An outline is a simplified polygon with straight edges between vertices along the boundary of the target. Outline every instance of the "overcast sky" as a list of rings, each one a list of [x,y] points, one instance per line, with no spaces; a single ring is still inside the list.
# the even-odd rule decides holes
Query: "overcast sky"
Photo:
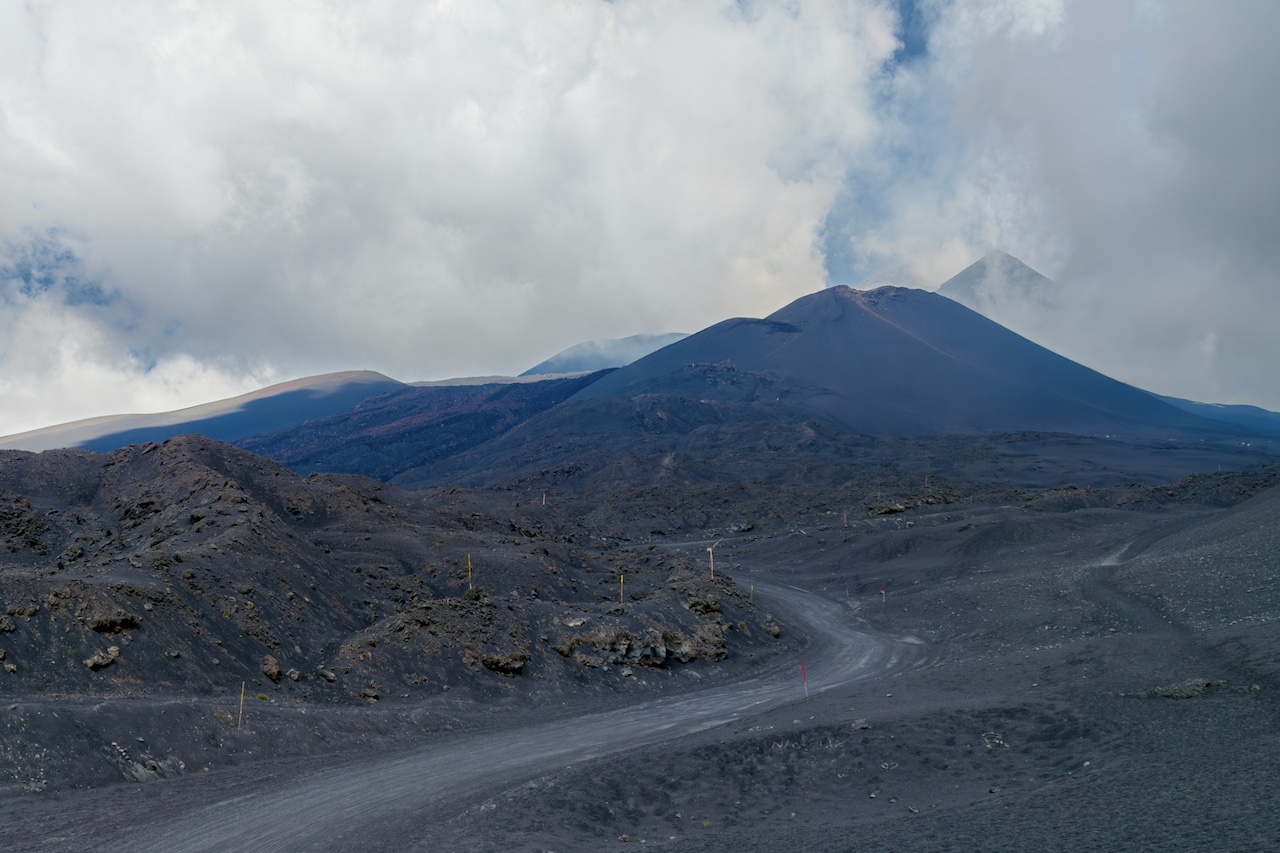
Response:
[[[762,316],[805,293],[901,267],[931,288],[993,248],[1005,249],[1060,282],[1059,304],[1033,327],[1046,343],[1108,374],[1164,394],[1279,408],[1280,116],[1274,89],[1280,79],[1280,2],[1148,0],[789,0],[621,0],[378,2],[39,2],[0,4],[0,434],[98,414],[178,408],[307,374],[367,367],[403,380],[518,372],[583,339],[699,329],[728,316]]]

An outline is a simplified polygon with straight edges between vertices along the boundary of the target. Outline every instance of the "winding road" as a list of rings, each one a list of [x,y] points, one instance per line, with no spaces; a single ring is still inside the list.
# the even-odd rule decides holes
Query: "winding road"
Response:
[[[676,739],[706,729],[747,719],[765,710],[804,699],[792,663],[763,675],[730,684],[646,701],[616,710],[543,723],[423,748],[399,757],[331,768],[263,791],[256,785],[246,794],[200,807],[170,821],[126,836],[102,840],[96,849],[104,851],[332,851],[402,846],[405,838],[422,837],[425,813],[451,803],[473,802],[489,792],[572,765]],[[812,643],[805,653],[810,691],[819,691],[900,671],[924,661],[926,648],[918,642],[857,631],[851,612],[844,604],[800,589],[756,581],[756,594],[766,598],[775,612],[788,614],[788,624],[809,636]]]

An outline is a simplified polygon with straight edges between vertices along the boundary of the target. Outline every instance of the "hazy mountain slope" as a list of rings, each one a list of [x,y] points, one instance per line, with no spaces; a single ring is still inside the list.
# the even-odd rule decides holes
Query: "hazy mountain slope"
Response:
[[[574,400],[596,399],[617,394],[658,393],[668,378],[690,365],[730,362],[743,371],[772,373],[793,385],[792,405],[856,431],[881,435],[917,435],[1045,430],[1081,434],[1159,434],[1165,431],[1211,430],[1218,426],[1046,350],[947,298],[922,291],[888,287],[866,292],[836,287],[801,298],[763,320],[735,319],[722,322],[609,375],[575,395]]]
[[[665,333],[656,335],[644,334],[617,339],[588,341],[568,348],[524,372],[522,376],[549,374],[560,374],[599,370],[623,366],[688,336],[684,333]]]
[[[106,416],[59,425],[0,438],[0,448],[33,451],[71,447],[102,451],[150,441],[161,441],[182,434],[199,433],[218,440],[231,441],[346,410],[364,400],[405,386],[399,382],[373,371],[350,371],[309,377],[275,385],[236,397],[171,412]]]
[[[1034,303],[1045,307],[1053,302],[1055,283],[1017,258],[1000,251],[992,251],[942,284],[936,292],[1000,322],[1001,310],[1020,303]]]

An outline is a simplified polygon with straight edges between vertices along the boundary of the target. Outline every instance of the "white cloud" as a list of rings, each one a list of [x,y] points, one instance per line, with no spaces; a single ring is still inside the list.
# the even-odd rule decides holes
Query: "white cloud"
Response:
[[[440,3],[126,3],[56,2],[4,11],[0,97],[0,238],[56,226],[84,236],[86,259],[137,312],[128,325],[81,312],[98,337],[90,358],[137,382],[136,401],[155,380],[129,363],[127,352],[144,348],[162,363],[212,365],[205,394],[266,364],[284,375],[369,366],[405,379],[519,370],[580,339],[705,326],[730,314],[762,314],[826,282],[818,232],[849,167],[876,140],[875,81],[895,47],[892,13],[880,3],[815,0],[794,3],[648,2]],[[45,384],[35,361],[10,386]],[[75,396],[72,378],[48,389]]]
[[[1280,14],[1275,3],[1155,4],[1138,0],[918,0],[929,52],[895,65],[895,4],[887,0],[619,0],[372,2],[49,2],[0,5],[0,250],[55,232],[73,242],[85,276],[111,298],[74,304],[63,289],[2,302],[0,433],[74,416],[184,405],[246,389],[264,379],[366,367],[403,379],[521,370],[579,340],[700,327],[732,315],[761,315],[826,284],[833,246],[865,273],[906,264],[911,274],[936,283],[997,246],[1067,283],[1071,300],[1041,327],[1066,354],[1159,392],[1280,406],[1267,366],[1280,355],[1259,317],[1279,316],[1275,286],[1280,168],[1270,149],[1280,123],[1266,88],[1280,74],[1268,39]]]
[[[199,361],[186,354],[165,355],[158,362],[147,359],[144,354],[119,351],[119,341],[111,338],[94,320],[49,298],[28,300],[0,320],[0,334],[4,341],[4,356],[0,361],[0,400],[5,401],[1,428],[5,434],[100,414],[120,414],[136,411],[161,411],[244,393],[281,379],[267,367],[252,371],[235,364],[229,369],[214,362]]]
[[[937,282],[993,247],[1005,249],[1062,282],[1058,309],[1029,318],[1021,330],[1065,354],[1119,378],[1159,392],[1215,401],[1250,403],[1280,408],[1280,392],[1271,373],[1280,352],[1262,317],[1280,316],[1276,271],[1280,266],[1280,161],[1273,155],[1280,119],[1269,82],[1280,78],[1280,58],[1271,45],[1280,5],[1264,2],[1154,4],[1140,0],[1070,0],[1060,3],[934,2],[929,56],[902,73],[892,110],[905,129],[888,139],[907,164],[879,186],[881,211],[853,235],[870,267],[908,263]]]

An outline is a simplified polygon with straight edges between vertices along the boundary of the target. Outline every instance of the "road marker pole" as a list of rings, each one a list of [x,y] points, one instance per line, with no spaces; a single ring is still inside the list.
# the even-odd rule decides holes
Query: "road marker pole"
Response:
[[[237,731],[240,731],[243,714],[243,708],[246,682],[242,681],[242,689],[240,697],[239,710],[237,721]]]
[[[467,559],[467,569],[468,587],[469,591],[473,589],[472,578],[472,564],[470,551],[468,552]]]
[[[621,573],[619,577],[620,591],[620,605],[625,607],[624,587],[625,575]]]
[[[809,699],[809,690],[807,684],[807,676],[804,661],[800,660],[800,667],[802,675],[802,681],[804,685],[805,696],[806,700]]]

